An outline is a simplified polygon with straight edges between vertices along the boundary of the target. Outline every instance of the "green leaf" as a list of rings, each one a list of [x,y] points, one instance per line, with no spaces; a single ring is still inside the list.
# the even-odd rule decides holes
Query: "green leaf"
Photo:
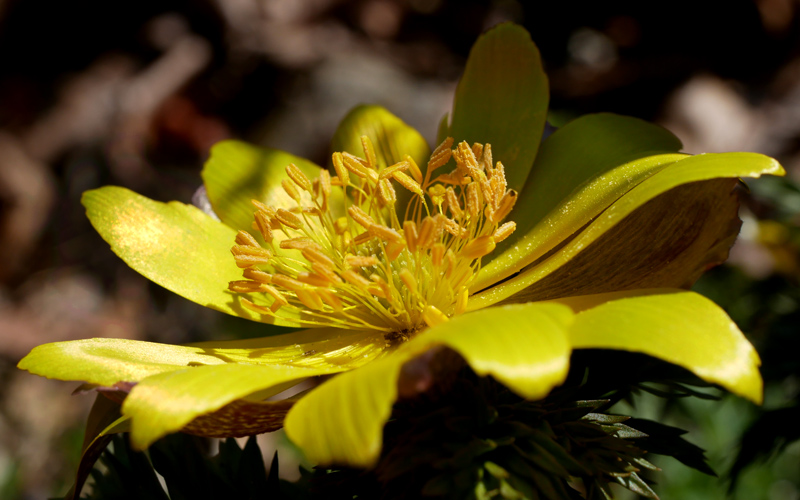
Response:
[[[384,108],[376,105],[361,105],[351,110],[339,125],[332,140],[332,150],[338,152],[345,151],[363,158],[364,154],[360,138],[364,135],[368,136],[373,144],[380,170],[403,160],[405,155],[410,155],[422,170],[428,162],[431,151],[427,143],[418,131]],[[414,195],[405,188],[399,187],[396,190],[398,200],[396,204],[401,220],[407,203]]]
[[[465,140],[469,142],[491,143],[494,159],[501,161],[505,165],[509,188],[521,191],[536,156],[545,123],[549,92],[547,78],[543,70],[538,50],[525,29],[510,23],[504,23],[492,28],[479,38],[471,50],[464,73],[456,90],[449,133],[458,142]]]
[[[342,374],[327,382],[300,400],[289,412],[285,424],[287,434],[305,453],[310,460],[320,465],[341,464],[359,467],[371,466],[377,459],[381,451],[383,425],[389,417],[398,389],[398,380],[403,364],[434,347],[444,345],[457,351],[478,374],[492,376],[524,397],[537,398],[545,395],[567,375],[570,350],[565,331],[573,317],[568,308],[547,304],[526,304],[493,308],[461,316],[427,330],[388,356],[354,371]]]
[[[249,230],[253,221],[254,208],[250,200],[254,199],[277,208],[290,208],[296,205],[281,187],[281,181],[287,178],[286,167],[292,162],[311,179],[316,178],[319,174],[320,167],[307,160],[282,151],[259,147],[239,141],[228,140],[217,143],[212,147],[210,157],[203,168],[202,175],[209,200],[215,212],[226,225],[238,230]]]
[[[763,174],[782,175],[783,169],[774,159],[752,153],[724,153],[692,156],[670,164],[648,177],[615,201],[580,232],[548,256],[549,243],[539,250],[534,241],[526,242],[523,252],[541,255],[540,259],[509,279],[472,297],[469,306],[473,310],[502,300],[527,301],[636,288],[681,287],[690,284],[709,266],[723,261],[738,229],[736,214],[738,199],[731,192],[738,177],[757,177]],[[531,232],[544,225],[544,230],[537,235],[551,243],[567,238],[575,221],[569,217],[548,217]],[[596,193],[577,192],[571,199],[578,204],[590,203]],[[619,184],[627,177],[626,168],[621,166],[610,173]]]
[[[644,353],[688,369],[702,379],[719,385],[758,404],[762,401],[762,381],[758,368],[760,361],[757,353],[732,320],[713,301],[693,292],[668,290],[643,290],[561,299],[556,302],[570,306],[578,314],[569,334],[573,348],[617,349]]]
[[[85,192],[82,199],[91,223],[115,253],[131,267],[152,281],[194,302],[231,315],[254,319],[258,315],[242,308],[227,289],[228,282],[242,277],[230,253],[236,234],[232,229],[210,217],[195,207],[177,202],[163,203],[154,201],[121,187],[109,186]]]
[[[539,253],[525,255],[521,250],[534,238],[540,242],[537,248],[555,245],[541,236],[541,230],[552,226],[545,224],[537,226],[539,232],[529,235],[530,230],[548,214],[551,221],[557,213],[560,221],[559,232],[555,236],[571,235],[624,193],[646,178],[670,163],[686,156],[662,155],[656,156],[656,152],[677,152],[681,147],[680,141],[665,129],[635,118],[604,113],[580,117],[555,132],[542,143],[535,162],[516,205],[509,218],[517,224],[517,230],[492,253],[498,257],[482,271],[481,282],[496,281],[506,276],[496,274],[512,263],[516,266],[524,266],[531,262]],[[627,166],[608,175],[612,170],[622,165]],[[513,245],[521,239],[521,245]],[[566,207],[567,199],[572,202]]]
[[[123,339],[111,339],[99,338],[46,344],[36,347],[17,366],[38,375],[68,381],[83,381],[103,386],[112,386],[119,382],[137,382],[153,375],[181,370],[187,367],[241,363],[317,369],[328,367],[335,371],[340,367],[347,368],[350,363],[360,364],[362,358],[371,359],[383,351],[385,341],[379,333],[320,328],[269,337],[245,340],[200,343],[187,346],[163,344]]]

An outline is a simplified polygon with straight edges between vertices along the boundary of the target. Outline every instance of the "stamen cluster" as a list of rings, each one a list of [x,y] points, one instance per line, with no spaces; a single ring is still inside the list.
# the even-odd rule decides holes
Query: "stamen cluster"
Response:
[[[334,177],[324,168],[313,181],[295,164],[288,165],[282,187],[294,206],[278,209],[254,199],[253,233],[240,230],[231,252],[245,279],[229,283],[230,291],[248,295],[239,299],[243,305],[257,312],[301,326],[328,326],[383,331],[390,340],[403,339],[428,326],[438,324],[466,310],[469,284],[480,269],[480,261],[515,230],[514,222],[502,223],[515,204],[517,193],[507,188],[502,162],[492,163],[491,145],[459,143],[453,150],[453,138],[448,138],[432,153],[424,176],[410,155],[394,165],[380,168],[370,138],[361,136],[364,158],[343,151],[332,154]],[[396,184],[412,193],[402,223],[398,217]],[[453,159],[456,169],[433,178],[434,173]]]

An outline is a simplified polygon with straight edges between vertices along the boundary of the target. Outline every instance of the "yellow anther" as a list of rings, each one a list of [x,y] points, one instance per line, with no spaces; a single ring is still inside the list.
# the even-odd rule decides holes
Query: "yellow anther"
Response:
[[[353,205],[348,208],[348,213],[353,220],[360,225],[365,229],[369,229],[369,227],[375,223],[374,219],[357,206]]]
[[[463,314],[467,309],[469,293],[467,287],[461,287],[457,295],[457,299],[454,314],[457,315]]]
[[[342,279],[336,274],[335,270],[331,268],[321,264],[314,262],[311,267],[314,272],[323,277],[332,283],[337,284],[342,283]]]
[[[346,264],[350,267],[369,267],[378,265],[380,262],[376,257],[372,256],[358,256],[350,254],[345,256],[345,260]]]
[[[273,208],[255,199],[251,199],[251,203],[256,207],[258,211],[263,212],[270,218],[275,217],[276,210]]]
[[[417,183],[422,183],[423,179],[422,173],[419,167],[415,161],[409,154],[404,155],[404,159],[409,165],[409,171],[414,179],[415,179]]]
[[[267,250],[263,248],[243,245],[234,245],[231,249],[235,262],[239,268],[245,268],[250,266],[267,264],[271,257],[271,253]]]
[[[466,204],[467,212],[471,218],[477,217],[480,213],[480,200],[479,185],[475,183],[472,183],[467,186],[466,200]]]
[[[295,292],[298,299],[304,305],[310,309],[315,310],[319,310],[323,309],[324,305],[322,300],[315,290],[307,288],[301,288]]]
[[[304,284],[297,280],[283,274],[273,274],[272,279],[272,283],[276,285],[292,291],[297,292],[297,290],[303,289]]]
[[[403,172],[409,169],[409,163],[404,160],[387,167],[380,172],[379,176],[381,180],[390,178],[395,172]]]
[[[368,229],[369,232],[374,235],[385,241],[390,242],[399,242],[403,240],[402,235],[395,230],[391,228],[382,225],[376,224],[372,224]]]
[[[243,270],[243,275],[245,278],[267,284],[271,283],[272,279],[272,275],[263,271],[256,269],[252,268],[248,268]]]
[[[455,219],[461,219],[463,216],[463,210],[462,210],[458,199],[453,188],[449,186],[446,190],[446,196],[447,206],[451,213]]]
[[[335,267],[335,264],[333,260],[324,253],[321,249],[312,247],[307,247],[302,249],[302,254],[309,262],[316,263],[320,265],[331,269],[332,271]]]
[[[274,299],[273,307],[276,303],[282,305],[288,305],[288,301],[284,295],[280,291],[273,287],[269,285],[265,285],[264,291],[273,297]]]
[[[362,146],[365,156],[367,164],[371,169],[378,170],[378,164],[373,144],[369,137],[363,134],[360,138]]]
[[[297,237],[295,238],[291,238],[281,241],[279,246],[283,249],[302,250],[310,247],[314,248],[318,248],[320,246],[311,239],[312,238],[306,237]]]
[[[438,267],[442,264],[446,249],[446,247],[443,243],[439,242],[434,244],[431,248],[431,260],[434,266]]]
[[[389,262],[393,262],[400,254],[404,250],[406,246],[404,240],[398,241],[391,241],[386,245],[385,252],[386,257]]]
[[[371,282],[359,274],[351,270],[347,270],[341,273],[341,277],[346,281],[351,284],[357,287],[363,291],[367,291],[368,288],[371,284]]]
[[[486,172],[492,173],[493,169],[491,144],[486,143],[483,150],[481,161],[483,168]]]
[[[373,233],[365,232],[358,235],[352,239],[352,243],[357,246],[365,244],[371,240],[376,237]]]
[[[287,179],[283,179],[281,182],[282,187],[288,196],[298,203],[301,201],[301,197],[300,193],[295,185],[291,180]]]
[[[255,238],[249,233],[245,231],[239,230],[235,239],[236,244],[240,245],[251,246],[257,247],[259,244]]]
[[[416,251],[417,246],[418,234],[416,224],[411,220],[406,220],[403,225],[404,233],[407,245],[410,252],[413,253]]]
[[[297,280],[303,283],[314,286],[319,287],[329,287],[331,284],[331,282],[325,278],[315,273],[303,272],[299,272],[297,276]]]
[[[342,154],[338,152],[332,154],[332,162],[338,178],[341,185],[345,187],[349,185],[349,174],[344,164]]]
[[[381,201],[384,205],[393,205],[396,203],[397,199],[396,193],[394,188],[389,180],[384,179],[379,181],[378,185],[378,189],[379,197]]]
[[[271,242],[273,238],[271,223],[266,212],[262,211],[257,211],[254,215],[256,229],[259,231],[263,238],[267,243]]]
[[[343,309],[343,305],[340,299],[336,295],[335,293],[329,290],[323,288],[316,290],[317,293],[324,302],[336,311],[340,311]]]
[[[335,233],[339,235],[343,234],[348,228],[348,223],[346,217],[339,217],[334,221],[333,225]]]
[[[395,172],[392,176],[398,183],[408,190],[416,194],[421,197],[423,196],[423,192],[421,187],[419,183],[404,173],[402,172]]]
[[[484,145],[480,143],[474,143],[472,146],[472,150],[473,154],[476,159],[480,159],[481,158],[483,153]]]
[[[432,152],[431,157],[436,156],[444,151],[450,151],[455,140],[451,137],[447,137],[442,143],[438,145],[436,149]]]
[[[507,183],[504,168],[502,162],[498,161],[492,173],[492,179],[497,178],[498,180],[498,193],[505,193],[507,187]]]
[[[302,228],[302,220],[295,215],[289,211],[281,208],[277,210],[276,216],[277,220],[283,225],[291,228],[296,230]]]
[[[496,243],[500,243],[511,235],[515,231],[516,227],[516,223],[514,221],[510,221],[505,223],[496,229],[492,236]]]
[[[465,238],[469,236],[469,232],[467,228],[461,226],[452,219],[445,219],[443,226],[446,231],[452,235],[459,238]]]
[[[310,193],[312,192],[312,183],[308,177],[303,173],[301,169],[294,164],[289,164],[286,168],[287,175],[292,179],[297,186],[306,191]]]
[[[399,278],[405,285],[412,294],[417,294],[417,282],[412,272],[405,268],[398,273]]]
[[[320,169],[319,180],[320,192],[322,196],[322,211],[327,210],[329,197],[332,191],[331,177],[328,171],[324,169]]]
[[[484,235],[468,242],[462,249],[458,257],[470,260],[472,260],[480,258],[488,254],[493,251],[496,245],[492,236],[488,235]]]
[[[443,150],[438,153],[434,153],[431,157],[428,163],[427,168],[427,175],[429,175],[435,170],[443,166],[449,162],[452,157],[452,151],[448,148]]]
[[[359,177],[364,178],[368,178],[368,171],[372,169],[367,166],[365,161],[349,153],[344,152],[342,155],[343,163],[346,169]]]
[[[228,282],[229,284],[228,289],[233,292],[238,293],[248,293],[261,292],[265,291],[264,287],[269,286],[262,283],[254,281],[242,280]]]
[[[423,319],[428,326],[433,327],[446,322],[450,319],[437,308],[432,305],[427,305],[424,310],[422,314]]]
[[[432,217],[425,217],[422,221],[416,241],[416,247],[426,249],[431,245],[434,238],[436,224]]]
[[[515,205],[517,198],[517,192],[513,190],[509,190],[501,199],[496,210],[493,215],[492,220],[493,223],[497,223],[504,219],[508,215]]]

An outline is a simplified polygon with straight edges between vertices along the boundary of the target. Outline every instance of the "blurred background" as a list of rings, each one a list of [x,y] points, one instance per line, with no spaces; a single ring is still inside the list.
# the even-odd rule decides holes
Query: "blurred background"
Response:
[[[697,287],[726,308],[761,351],[768,385],[766,404],[761,410],[733,397],[719,403],[696,400],[679,404],[643,397],[633,412],[690,429],[689,440],[709,450],[710,463],[722,477],[732,469],[743,471],[736,483],[704,476],[676,463],[664,463],[657,488],[665,499],[723,499],[729,486],[735,499],[800,500],[799,366],[800,278],[800,164],[800,0],[618,1],[521,2],[513,0],[149,0],[108,2],[104,0],[0,0],[0,400],[0,498],[36,499],[63,494],[72,482],[91,396],[70,395],[76,384],[49,381],[16,370],[16,361],[40,343],[91,337],[116,337],[176,343],[216,338],[263,335],[265,327],[230,318],[189,302],[145,280],[115,257],[86,220],[80,201],[81,192],[107,184],[123,185],[158,200],[191,201],[210,145],[225,138],[239,138],[327,163],[330,139],[340,118],[352,107],[363,102],[384,105],[433,141],[440,116],[450,109],[453,92],[471,46],[481,32],[502,20],[525,25],[541,50],[552,90],[550,121],[556,126],[587,112],[610,111],[656,121],[680,136],[687,152],[757,151],[780,159],[790,177],[753,183],[742,204],[743,231],[729,264],[706,275]]]

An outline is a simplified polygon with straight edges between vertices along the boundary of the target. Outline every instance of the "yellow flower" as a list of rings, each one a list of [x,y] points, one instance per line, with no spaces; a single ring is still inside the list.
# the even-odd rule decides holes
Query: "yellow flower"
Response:
[[[480,375],[490,375],[525,398],[541,398],[565,379],[572,348],[608,348],[642,352],[676,364],[755,402],[762,400],[757,353],[726,314],[706,298],[684,290],[708,267],[724,260],[738,230],[734,189],[739,178],[784,173],[773,159],[750,153],[687,156],[669,132],[636,119],[604,114],[578,118],[541,142],[549,94],[537,51],[524,29],[507,23],[491,30],[476,43],[457,91],[452,116],[440,126],[441,145],[432,152],[419,134],[389,112],[373,105],[360,107],[347,116],[335,135],[331,171],[289,154],[230,141],[215,146],[203,173],[207,194],[219,221],[189,205],[157,203],[122,188],[108,187],[86,193],[83,201],[93,225],[121,258],[146,277],[189,299],[222,312],[262,322],[309,329],[258,339],[177,346],[113,339],[93,339],[40,346],[19,363],[20,368],[49,377],[131,389],[122,406],[134,445],[142,449],[169,432],[183,431],[210,436],[250,435],[285,426],[289,436],[315,463],[369,466],[379,457],[383,428],[402,385],[413,377],[402,372],[408,363],[444,346],[455,351]],[[311,376],[340,374],[301,397],[269,402],[265,400]]]

